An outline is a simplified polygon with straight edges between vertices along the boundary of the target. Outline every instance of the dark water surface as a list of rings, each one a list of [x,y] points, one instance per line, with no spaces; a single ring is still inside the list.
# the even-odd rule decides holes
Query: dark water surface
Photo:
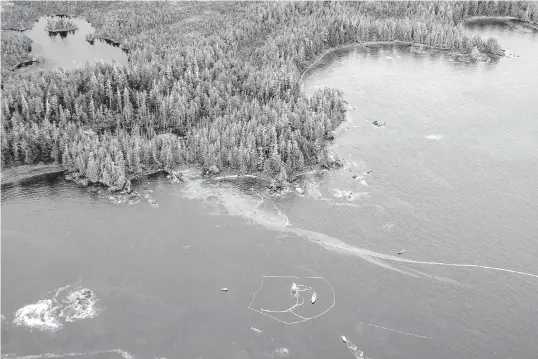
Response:
[[[2,329],[2,354],[13,353],[15,357],[48,353],[89,353],[82,357],[133,358],[360,358],[360,349],[369,358],[536,358],[538,323],[538,278],[527,274],[538,274],[538,185],[538,79],[536,67],[538,35],[495,26],[468,30],[498,37],[502,46],[518,56],[483,64],[457,64],[440,54],[419,55],[395,47],[358,48],[333,54],[305,78],[305,90],[310,93],[315,87],[332,86],[342,89],[351,109],[336,138],[334,149],[347,163],[346,169],[329,173],[322,181],[310,178],[304,198],[291,194],[273,202],[266,195],[231,186],[212,186],[195,181],[175,185],[163,178],[150,180],[149,188],[159,207],[151,207],[144,198],[138,205],[117,205],[74,184],[60,180],[2,191],[2,314],[6,317]],[[51,292],[66,285],[86,287],[96,292],[98,311],[94,317],[65,323],[57,332],[13,325],[16,310],[52,296]],[[290,314],[284,310],[297,303],[288,290],[295,281],[305,302]],[[516,273],[478,267],[444,266],[453,263],[486,266],[522,272]],[[310,300],[313,289],[319,296],[314,306]],[[383,128],[372,126],[374,120],[387,123]],[[359,348],[342,343],[340,334]],[[299,316],[308,319],[291,325]]]
[[[85,40],[85,36],[93,31],[93,26],[83,19],[77,18],[70,18],[78,27],[77,31],[65,33],[50,34],[45,28],[47,24],[47,17],[42,17],[36,22],[32,28],[24,33],[33,41],[31,56],[42,57],[45,60],[36,65],[31,66],[22,71],[34,71],[38,68],[54,68],[63,67],[67,69],[71,69],[84,66],[87,61],[91,62],[98,61],[110,62],[115,61],[121,64],[127,63],[127,55],[121,48],[110,45],[103,41],[96,40],[93,45]]]

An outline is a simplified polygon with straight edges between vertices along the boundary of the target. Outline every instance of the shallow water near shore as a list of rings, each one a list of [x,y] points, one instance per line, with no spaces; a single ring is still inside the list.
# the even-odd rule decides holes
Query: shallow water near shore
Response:
[[[368,358],[533,358],[536,348],[538,285],[538,258],[537,188],[534,184],[538,170],[538,108],[536,104],[538,43],[536,34],[489,26],[469,28],[484,36],[495,35],[506,49],[520,56],[481,64],[455,64],[439,53],[421,55],[391,46],[360,48],[331,55],[304,78],[307,94],[317,87],[330,86],[341,88],[349,105],[348,120],[338,129],[333,149],[346,163],[346,168],[307,179],[305,197],[290,192],[278,198],[249,183],[219,183],[196,180],[175,184],[160,176],[135,185],[137,191],[157,201],[158,208],[146,202],[116,205],[102,196],[61,179],[2,190],[2,313],[6,318],[2,327],[2,355],[80,354],[84,357],[131,358],[189,357],[198,358],[352,358],[362,352]],[[41,330],[13,324],[18,309],[55,297],[50,294],[65,286],[90,288],[96,296],[95,315],[72,322],[63,321],[60,330]],[[297,314],[311,319],[291,325],[262,314],[295,306],[297,299],[262,277],[297,277],[297,285],[316,286],[305,277],[324,277],[315,305],[307,295]],[[439,264],[473,264],[484,267],[458,267]],[[373,126],[372,121],[387,122],[384,127]],[[335,307],[326,300],[331,296],[334,289]],[[284,319],[289,313],[272,315]]]

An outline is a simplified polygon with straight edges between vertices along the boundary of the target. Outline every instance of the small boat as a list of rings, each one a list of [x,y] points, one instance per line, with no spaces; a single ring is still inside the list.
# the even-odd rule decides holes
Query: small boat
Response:
[[[400,251],[399,250],[398,255],[400,255],[404,254],[406,250],[404,249]]]
[[[345,343],[347,343],[347,338],[346,337],[342,335],[341,338],[341,340]]]
[[[295,296],[297,294],[298,288],[295,282],[292,284],[291,291],[291,295]]]
[[[224,287],[220,289],[222,290],[220,291],[227,292],[228,290],[228,288]]]
[[[314,292],[311,299],[312,304],[314,304],[316,301],[317,297],[317,293],[315,292]]]

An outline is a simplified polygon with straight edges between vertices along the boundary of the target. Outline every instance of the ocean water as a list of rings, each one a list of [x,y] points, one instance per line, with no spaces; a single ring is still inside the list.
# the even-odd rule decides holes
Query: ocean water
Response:
[[[304,197],[289,193],[277,199],[249,183],[215,183],[193,180],[174,185],[161,176],[136,185],[143,198],[137,205],[115,204],[105,196],[60,179],[5,189],[2,194],[2,357],[184,358],[535,358],[536,349],[538,286],[538,186],[538,115],[537,34],[523,30],[490,25],[467,30],[497,37],[511,56],[484,64],[453,63],[445,53],[415,54],[404,48],[390,46],[358,47],[329,54],[303,80],[306,93],[324,85],[342,89],[349,107],[347,120],[339,129],[332,149],[347,163],[343,169],[308,178]],[[387,123],[382,127],[373,126],[372,121]],[[314,290],[318,300],[310,303]],[[293,282],[299,290],[291,294]]]

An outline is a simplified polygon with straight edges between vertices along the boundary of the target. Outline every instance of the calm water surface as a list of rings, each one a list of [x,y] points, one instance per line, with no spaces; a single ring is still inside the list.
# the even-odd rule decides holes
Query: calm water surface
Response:
[[[340,127],[333,150],[346,160],[346,167],[319,180],[310,178],[305,197],[289,195],[273,204],[267,196],[235,187],[203,185],[199,183],[171,184],[164,178],[151,180],[149,186],[159,207],[155,209],[144,201],[136,205],[118,205],[64,180],[8,189],[2,193],[2,313],[6,318],[2,330],[2,352],[22,356],[46,353],[82,353],[120,349],[137,358],[328,358],[353,358],[361,353],[349,349],[340,339],[341,334],[372,358],[534,358],[537,348],[535,335],[538,331],[538,277],[477,267],[443,266],[432,262],[480,265],[538,274],[538,188],[535,184],[538,170],[537,34],[494,27],[469,29],[496,38],[517,57],[477,65],[452,63],[442,54],[417,55],[395,47],[358,48],[331,54],[305,78],[305,90],[310,94],[316,87],[331,86],[342,89],[349,104],[348,121]],[[59,331],[41,331],[12,325],[17,309],[49,297],[52,290],[77,283],[96,292],[100,312],[93,318],[67,323]],[[304,305],[296,313],[307,319],[330,307],[334,290],[335,306],[317,318],[289,325],[285,317],[262,310],[284,310],[296,302],[286,290],[287,280],[314,287],[319,294],[315,306],[306,295]],[[262,276],[324,277],[330,286],[299,278],[271,280]],[[126,353],[118,351],[84,356],[119,358]],[[387,123],[383,128],[372,126],[374,120]]]
[[[110,62],[115,61],[121,64],[127,63],[127,55],[121,48],[110,45],[103,41],[97,40],[92,45],[85,40],[85,36],[93,31],[93,27],[85,20],[78,18],[73,18],[69,19],[78,26],[78,30],[64,34],[49,35],[49,32],[45,30],[47,23],[47,17],[42,17],[36,22],[32,28],[24,33],[33,41],[31,56],[38,56],[45,60],[37,65],[30,66],[22,71],[34,71],[40,68],[54,68],[63,67],[67,69],[71,69],[84,66],[87,61],[91,62],[98,61]]]

